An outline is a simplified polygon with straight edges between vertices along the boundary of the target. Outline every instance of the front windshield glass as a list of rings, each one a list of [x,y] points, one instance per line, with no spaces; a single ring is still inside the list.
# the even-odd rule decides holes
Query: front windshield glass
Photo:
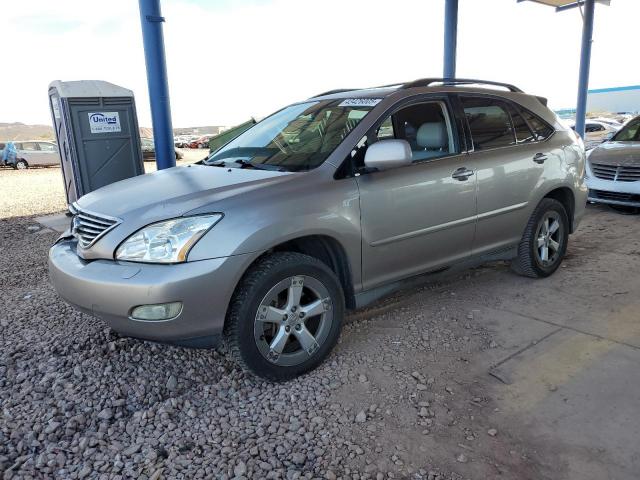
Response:
[[[380,100],[376,99],[341,99],[337,100],[313,101],[287,107],[260,122],[220,149],[214,152],[205,160],[204,164],[238,168],[247,167],[289,171],[306,171],[321,165],[348,134]]]
[[[640,141],[640,119],[635,121],[631,122],[622,128],[612,139],[614,141],[627,141],[629,142]]]

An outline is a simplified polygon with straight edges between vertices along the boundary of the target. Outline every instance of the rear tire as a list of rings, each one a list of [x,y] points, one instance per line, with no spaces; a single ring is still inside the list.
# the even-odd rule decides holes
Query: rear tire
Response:
[[[277,252],[261,258],[247,271],[238,286],[231,301],[225,324],[225,335],[231,354],[241,366],[259,376],[272,381],[285,381],[316,368],[330,353],[338,339],[344,314],[344,297],[341,285],[333,271],[322,262],[313,257],[293,252]]]
[[[542,278],[550,276],[558,269],[566,253],[569,233],[569,224],[567,212],[562,204],[553,198],[544,198],[538,205],[530,218],[518,248],[518,257],[511,262],[512,269],[518,274],[534,278]]]

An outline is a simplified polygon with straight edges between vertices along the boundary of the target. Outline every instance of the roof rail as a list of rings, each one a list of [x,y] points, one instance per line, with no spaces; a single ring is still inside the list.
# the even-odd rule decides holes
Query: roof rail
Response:
[[[357,90],[359,90],[360,89],[348,88],[345,88],[341,89],[335,89],[331,90],[315,95],[309,98],[314,98],[327,95],[345,92]]]
[[[463,85],[478,84],[496,86],[504,87],[513,92],[524,93],[521,89],[511,84],[500,82],[476,79],[456,78],[423,78],[402,85],[402,89],[418,87],[428,87],[435,83],[441,83],[444,85]]]

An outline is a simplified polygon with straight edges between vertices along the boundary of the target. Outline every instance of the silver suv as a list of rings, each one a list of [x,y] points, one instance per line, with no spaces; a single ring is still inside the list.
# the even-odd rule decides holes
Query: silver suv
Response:
[[[224,337],[238,362],[258,375],[273,380],[286,380],[318,366],[336,343],[346,309],[361,307],[414,279],[487,259],[510,259],[516,272],[533,277],[547,277],[558,268],[566,251],[569,234],[576,229],[586,203],[583,143],[561,124],[541,98],[525,94],[514,86],[474,80],[425,79],[403,84],[362,90],[335,90],[283,108],[196,164],[160,171],[115,183],[80,198],[73,208],[72,226],[50,250],[49,265],[52,281],[61,296],[84,311],[97,316],[123,335],[188,346],[212,347]]]

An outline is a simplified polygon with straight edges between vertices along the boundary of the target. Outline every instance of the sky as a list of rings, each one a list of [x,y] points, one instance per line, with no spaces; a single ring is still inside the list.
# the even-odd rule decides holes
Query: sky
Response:
[[[173,126],[234,125],[253,117],[263,117],[286,105],[334,88],[367,87],[442,75],[444,0],[162,0],[164,31]],[[140,126],[151,126],[138,3],[134,0],[3,0],[1,9],[2,27],[0,98],[0,122],[50,123],[46,88],[51,80],[103,79],[134,91]],[[548,97],[552,108],[573,107],[576,101],[582,19],[577,9],[560,13],[542,5],[514,0],[460,0],[459,11],[457,76],[503,81],[517,85],[527,92]],[[635,57],[640,6],[639,0],[613,0],[610,7],[598,5],[596,9],[590,88],[598,88],[640,84],[640,64]]]

